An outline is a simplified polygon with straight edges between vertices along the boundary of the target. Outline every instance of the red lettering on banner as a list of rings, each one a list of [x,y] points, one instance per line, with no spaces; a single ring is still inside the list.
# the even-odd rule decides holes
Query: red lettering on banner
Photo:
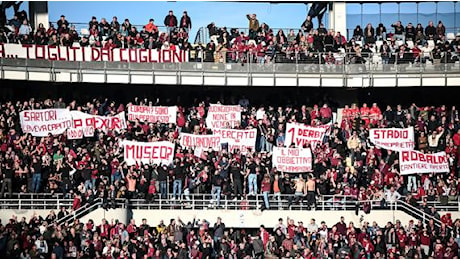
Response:
[[[76,52],[79,48],[80,50],[80,47],[70,47],[70,48],[73,52],[73,57],[74,58],[70,59],[70,55],[68,56],[68,60],[71,61],[76,61],[76,56],[77,58]]]
[[[26,50],[26,58],[28,59],[30,58],[30,54],[29,49],[33,47],[33,45],[28,44],[24,44],[22,45],[23,49],[25,46]]]
[[[81,48],[82,52],[82,61],[86,61],[85,52],[85,48]]]
[[[83,126],[82,121],[81,119],[74,119],[74,128],[82,127]]]
[[[138,49],[139,61],[141,63],[146,63],[147,61],[151,62],[150,57],[145,55],[147,54],[148,55],[150,54],[150,48],[149,50],[145,49]]]
[[[129,62],[136,62],[138,61],[137,56],[137,49],[130,49],[128,50],[129,58]],[[134,55],[133,53],[134,51]]]
[[[46,54],[45,50],[45,46],[39,45],[35,45],[35,55],[36,59],[45,59]],[[39,52],[39,48],[41,51],[41,56],[39,56],[40,50]]]
[[[166,62],[170,63],[171,61],[171,51],[169,50],[162,50],[163,58],[162,62]],[[167,59],[166,57],[167,55]]]
[[[4,45],[3,43],[0,43],[0,57],[5,58],[5,54]]]
[[[57,61],[57,54],[52,50],[54,50],[58,47],[57,46],[49,45],[48,48],[48,56],[49,60],[55,61],[56,59]]]
[[[95,125],[95,121],[96,121],[94,117],[90,117],[92,118],[86,118],[85,121],[86,127],[89,126],[97,127]]]
[[[61,47],[59,47],[57,48],[58,52],[58,58],[60,61],[64,61],[67,59],[65,57],[61,57]]]
[[[123,62],[128,62],[128,60],[124,59],[123,54],[124,51],[126,51],[126,49],[119,49],[120,61]]]
[[[181,49],[178,54],[177,52],[172,52],[174,62],[178,62],[176,61],[182,62],[182,55],[183,51]]]
[[[101,57],[101,52],[100,50],[93,47],[91,48],[91,52],[92,56],[91,54],[92,61],[99,61]],[[95,56],[96,55],[98,56]]]
[[[113,50],[112,49],[108,49],[102,48],[100,52],[101,54],[101,61],[113,61],[113,57],[112,56],[114,55],[111,55]],[[106,57],[106,60],[103,58]]]
[[[121,122],[119,118],[118,117],[114,117],[113,119],[112,117],[112,129],[117,129],[121,128]]]

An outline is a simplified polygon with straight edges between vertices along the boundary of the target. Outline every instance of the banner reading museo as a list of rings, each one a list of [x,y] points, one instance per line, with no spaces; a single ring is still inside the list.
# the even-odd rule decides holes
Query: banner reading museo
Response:
[[[124,149],[124,159],[128,165],[135,165],[136,163],[151,164],[172,164],[174,157],[174,144],[170,142],[166,141],[156,142],[140,142],[123,140],[125,141],[120,142]]]

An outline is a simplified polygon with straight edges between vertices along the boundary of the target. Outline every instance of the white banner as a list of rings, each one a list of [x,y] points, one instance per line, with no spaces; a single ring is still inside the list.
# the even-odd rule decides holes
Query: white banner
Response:
[[[186,148],[199,148],[206,149],[211,148],[216,151],[220,150],[221,138],[220,136],[216,135],[196,135],[185,133],[181,133],[180,136],[180,143],[181,147]]]
[[[24,133],[29,133],[33,136],[41,137],[46,136],[50,133],[53,135],[63,134],[66,129],[72,126],[72,119],[70,111],[67,109],[42,109],[38,110],[26,110],[20,112],[20,122],[22,129]]]
[[[310,172],[312,171],[312,156],[310,148],[305,149],[299,148],[290,148],[274,147],[273,150],[272,162],[272,166],[277,168],[278,171],[291,173]]]
[[[241,121],[241,107],[238,105],[230,105],[210,104],[210,105],[206,119],[206,126],[211,129],[220,128],[233,128],[240,125]]]
[[[125,141],[120,142],[124,149],[124,161],[126,161],[127,165],[135,165],[136,163],[151,164],[172,164],[174,157],[174,144],[170,142],[166,141],[156,142],[140,142],[123,140]]]
[[[119,131],[127,127],[125,116],[125,112],[122,112],[114,116],[103,116],[87,114],[80,111],[71,111],[72,118],[73,124],[73,128],[78,129],[82,129],[84,137],[93,137],[95,129],[99,129],[104,132],[111,130]]]
[[[140,123],[146,121],[150,123],[158,123],[156,122],[165,123],[176,123],[177,111],[178,111],[177,106],[164,107],[162,106],[145,106],[130,105],[128,108],[128,121],[134,121],[139,118]]]
[[[257,130],[255,129],[242,130],[232,129],[212,129],[213,133],[221,137],[221,143],[228,143],[228,151],[232,152],[237,149],[241,151],[243,154],[247,153],[250,148],[251,152],[255,151],[256,140],[257,134]]]
[[[135,48],[129,49],[113,48],[115,49],[87,47],[73,47],[40,45],[22,44],[0,44],[0,58],[17,59],[34,59],[56,61],[69,61],[73,62],[78,61],[111,61],[137,63],[176,63],[187,62],[189,59],[187,51],[181,50],[178,47],[176,51],[168,50]]]
[[[67,129],[67,139],[69,140],[82,139],[84,136],[83,130],[82,128],[78,129],[74,128],[71,128]]]
[[[447,156],[445,152],[441,152],[433,154],[425,154],[421,152],[417,151],[401,151],[399,158],[400,170],[400,174],[428,173],[446,173],[450,171],[449,164]]]
[[[292,143],[297,147],[304,147],[307,143],[311,143],[311,147],[315,147],[317,143],[322,143],[326,132],[330,129],[331,125],[330,124],[321,126],[308,126],[303,124],[295,123],[287,123],[286,127],[285,142],[285,146],[289,147]]]
[[[412,126],[408,128],[376,128],[370,129],[369,136],[370,141],[378,147],[394,151],[409,151],[414,150],[414,130]]]

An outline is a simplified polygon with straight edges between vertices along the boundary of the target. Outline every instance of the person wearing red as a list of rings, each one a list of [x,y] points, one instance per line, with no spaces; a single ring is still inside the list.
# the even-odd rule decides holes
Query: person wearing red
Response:
[[[404,228],[400,227],[402,228],[399,228],[397,235],[400,250],[403,250],[405,247],[407,243],[407,236],[404,230]]]
[[[310,113],[311,121],[311,125],[313,125],[316,119],[318,119],[320,117],[319,108],[318,110],[318,105],[315,104],[311,112]]]
[[[270,235],[268,231],[265,229],[264,225],[261,225],[259,231],[260,229],[260,231],[259,235],[263,242],[264,248],[265,250],[266,248],[266,246],[269,240]]]
[[[130,223],[127,227],[127,231],[131,238],[132,237],[133,237],[137,230],[137,225],[136,227],[135,220],[133,219],[131,219]]]
[[[370,120],[370,109],[367,105],[367,103],[363,103],[363,105],[361,109],[360,110],[360,115],[361,119],[365,122],[365,127],[367,128],[369,126]]]
[[[322,124],[326,124],[330,122],[332,118],[332,112],[331,108],[329,108],[327,104],[324,104],[322,108],[320,109],[319,113],[321,117]]]
[[[99,225],[100,232],[100,236],[107,239],[109,237],[110,231],[110,226],[105,218],[104,220],[103,218],[101,225]]]

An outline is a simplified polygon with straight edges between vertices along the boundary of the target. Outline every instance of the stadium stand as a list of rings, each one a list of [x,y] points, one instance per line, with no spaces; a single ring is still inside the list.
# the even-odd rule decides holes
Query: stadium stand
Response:
[[[0,147],[0,208],[5,212],[18,209],[19,213],[0,221],[0,256],[12,258],[160,258],[164,259],[249,258],[459,258],[460,219],[453,219],[450,212],[459,212],[460,120],[459,110],[433,101],[433,106],[392,106],[384,104],[350,104],[342,108],[330,107],[330,102],[275,106],[253,106],[246,97],[232,103],[241,109],[241,119],[230,128],[255,132],[255,149],[232,150],[229,143],[214,150],[185,147],[182,134],[202,136],[216,134],[207,121],[211,114],[212,101],[198,98],[192,107],[176,103],[172,123],[157,120],[129,118],[132,106],[160,107],[160,100],[134,99],[127,103],[114,101],[108,98],[89,98],[83,100],[45,99],[32,98],[26,101],[17,99],[1,102],[0,117],[1,140]],[[249,33],[208,25],[209,43],[189,44],[190,18],[185,11],[179,20],[171,12],[164,20],[164,27],[155,25],[153,18],[139,31],[126,18],[121,25],[114,16],[111,23],[95,17],[79,31],[63,17],[47,30],[41,25],[34,31],[25,20],[15,17],[0,35],[0,43],[11,43],[112,48],[178,49],[196,52],[195,60],[204,62],[277,63],[306,63],[331,65],[330,70],[345,63],[410,63],[420,65],[458,62],[460,36],[446,35],[441,21],[435,28],[431,21],[426,28],[392,24],[392,33],[381,24],[375,29],[369,24],[363,29],[356,27],[350,40],[341,34],[321,27],[314,31],[306,21],[298,32],[275,31],[263,22],[260,27],[255,15],[249,15]],[[352,222],[343,217],[332,222],[308,217],[279,219],[277,223],[263,223],[257,231],[225,226],[226,214],[205,221],[222,210],[251,211],[272,215],[281,212],[304,212],[351,211],[365,214],[399,207],[415,220],[404,222],[389,218],[386,223]],[[37,128],[25,130],[24,112],[65,109],[103,120],[103,124],[87,137],[71,139],[67,132],[37,136],[31,134]],[[399,152],[377,146],[371,139],[371,131],[389,129],[413,129],[414,149],[424,154],[422,163],[442,152],[447,167],[444,171],[409,174],[403,173]],[[155,210],[159,213],[171,210],[209,210],[209,214],[189,219],[176,218],[154,223],[144,218],[140,224],[135,215],[125,219],[91,219],[82,221],[83,215],[101,208],[107,211],[119,209]],[[147,142],[172,142],[174,147],[174,163],[128,163],[123,143],[128,141]],[[311,169],[294,174],[274,166],[275,150],[282,147],[311,149]],[[287,138],[288,125],[301,125],[315,130],[305,130],[305,135],[324,129],[325,135],[317,142],[300,142]],[[121,113],[127,127],[108,129],[107,118],[118,118]],[[17,217],[21,210],[39,211],[32,216]],[[29,121],[55,121],[52,114],[47,118],[32,117]]]

